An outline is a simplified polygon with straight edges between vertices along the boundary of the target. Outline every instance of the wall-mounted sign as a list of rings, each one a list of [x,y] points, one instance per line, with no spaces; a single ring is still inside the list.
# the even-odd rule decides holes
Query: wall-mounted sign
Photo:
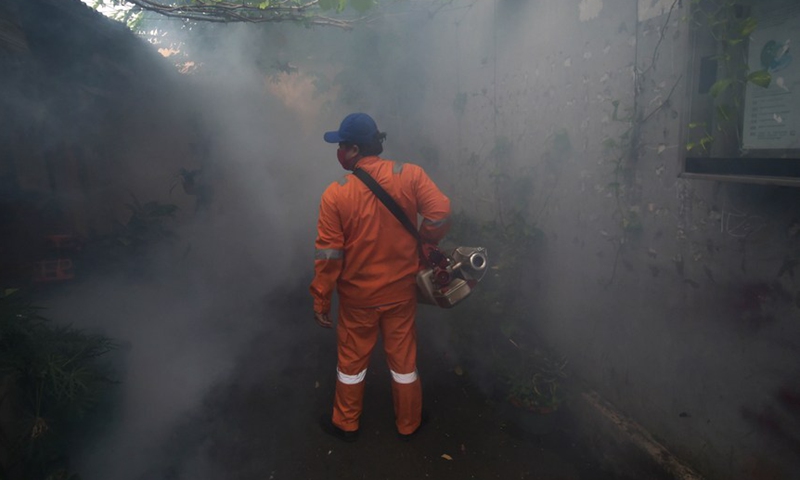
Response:
[[[748,56],[749,72],[754,75],[769,74],[769,84],[766,88],[749,82],[746,88],[742,145],[743,149],[800,149],[800,6],[793,5],[759,18],[758,28],[750,35]]]

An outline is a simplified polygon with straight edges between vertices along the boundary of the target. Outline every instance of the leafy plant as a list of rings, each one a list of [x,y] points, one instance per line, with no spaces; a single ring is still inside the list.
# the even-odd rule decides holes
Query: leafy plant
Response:
[[[175,204],[166,204],[155,201],[150,201],[143,204],[139,202],[135,195],[131,194],[132,202],[125,206],[132,212],[126,224],[120,223],[117,240],[126,247],[138,251],[158,241],[173,237],[172,231],[167,228],[166,221],[174,218],[178,208]]]
[[[358,14],[364,14],[377,5],[377,0],[322,0],[309,2],[297,0],[241,0],[237,1],[221,0],[185,0],[178,2],[171,0],[95,0],[93,7],[103,11],[110,11],[112,15],[129,22],[144,10],[193,22],[204,22],[227,23],[235,22],[252,23],[267,23],[290,22],[306,26],[322,25],[349,29],[353,28],[353,20],[330,17],[328,14],[339,14],[350,8]]]
[[[189,195],[195,197],[195,214],[210,207],[214,197],[214,190],[212,185],[208,183],[203,168],[191,170],[181,167],[169,191],[171,195],[177,185],[181,184],[183,192]],[[159,213],[163,213],[163,216],[171,216],[177,208],[173,208],[173,212],[164,211],[166,207],[175,207],[170,205],[158,205]]]
[[[523,352],[519,367],[508,378],[510,385],[508,399],[515,406],[539,413],[551,413],[559,409],[565,400],[563,382],[567,379],[566,368],[568,362],[566,358],[550,356],[540,349],[536,349],[531,352]]]
[[[705,124],[695,123],[690,125],[690,129],[702,128],[700,139],[687,142],[686,147],[688,151],[699,149],[708,154],[718,134],[731,141],[735,140],[737,146],[741,144],[741,115],[747,83],[763,88],[769,87],[772,79],[769,70],[750,71],[747,55],[747,39],[758,28],[758,20],[749,13],[749,9],[736,0],[692,0],[691,9],[691,18],[695,27],[700,28],[709,33],[718,44],[719,51],[712,59],[718,62],[718,79],[709,87],[709,92],[715,103],[715,127],[710,132]]]
[[[686,144],[686,149],[690,151],[698,147],[702,148],[703,152],[709,152],[710,148],[714,141],[714,137],[709,133],[706,122],[693,122],[688,125],[690,130],[702,129],[701,137],[696,141],[691,141]]]
[[[143,261],[148,255],[153,247],[161,243],[174,239],[175,235],[169,224],[175,217],[178,207],[173,204],[167,204],[156,201],[142,203],[131,193],[131,202],[125,205],[131,213],[125,222],[118,222],[110,233],[89,238],[82,260],[88,261],[92,266],[108,269],[121,269],[127,271],[137,271],[144,267]]]
[[[611,192],[614,196],[616,207],[613,215],[617,220],[624,233],[629,232],[640,231],[642,227],[641,222],[635,210],[625,204],[624,199],[626,194],[625,187],[631,174],[632,168],[630,164],[631,151],[633,138],[632,134],[635,122],[632,114],[628,113],[624,116],[619,115],[620,102],[616,100],[612,102],[613,110],[611,117],[614,121],[622,123],[628,127],[615,137],[608,137],[603,140],[602,144],[605,152],[609,157],[612,166],[613,180],[606,185],[606,191]]]
[[[66,326],[54,326],[40,314],[41,309],[25,299],[18,291],[8,290],[0,294],[0,375],[9,380],[10,390],[6,391],[2,401],[10,403],[13,410],[17,412],[17,421],[6,434],[10,442],[7,453],[8,463],[2,466],[4,471],[14,470],[22,472],[24,478],[43,479],[66,464],[70,428],[74,422],[85,418],[98,404],[112,382],[104,366],[98,360],[116,347],[113,341],[101,335],[91,334]]]
[[[469,310],[461,309],[453,312],[454,316],[451,333],[452,344],[463,361],[491,378],[497,388],[504,389],[507,372],[514,370],[519,364],[516,358],[520,338],[530,336],[531,316],[523,304],[524,296],[520,294],[520,287],[524,281],[525,268],[531,254],[543,239],[542,231],[528,221],[517,211],[502,224],[499,220],[478,221],[463,213],[454,215],[453,224],[449,238],[469,239],[470,244],[485,246],[489,254],[490,270],[483,279],[479,291],[471,301]]]

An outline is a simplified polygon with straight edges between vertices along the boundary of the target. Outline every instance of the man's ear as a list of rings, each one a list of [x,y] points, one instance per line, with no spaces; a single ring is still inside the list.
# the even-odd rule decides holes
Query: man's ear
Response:
[[[354,156],[360,156],[361,152],[360,153],[360,148],[358,145],[354,144],[353,146]]]

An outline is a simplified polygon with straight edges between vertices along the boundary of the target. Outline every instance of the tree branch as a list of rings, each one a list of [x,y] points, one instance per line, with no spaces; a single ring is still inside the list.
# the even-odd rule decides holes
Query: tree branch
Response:
[[[660,103],[658,107],[657,107],[642,119],[640,123],[644,123],[656,113],[668,104],[669,101],[676,89],[682,78],[683,74],[681,74],[675,82],[665,100]]]
[[[202,0],[193,3],[179,4],[166,3],[166,0],[161,1],[153,0],[124,0],[144,10],[155,12],[168,17],[201,22],[226,23],[233,22],[246,23],[293,22],[308,25],[315,25],[332,26],[348,30],[352,29],[355,20],[341,20],[321,15],[317,13],[318,0],[310,0],[302,4],[292,5],[285,0],[278,2],[271,2],[262,9],[258,3],[241,1],[237,3],[223,1],[210,3]]]
[[[649,66],[645,70],[641,72],[642,76],[655,66],[657,59],[659,50],[667,29],[674,9],[678,4],[680,0],[674,0],[670,8],[665,21],[661,29],[659,38],[654,49],[651,61]]]

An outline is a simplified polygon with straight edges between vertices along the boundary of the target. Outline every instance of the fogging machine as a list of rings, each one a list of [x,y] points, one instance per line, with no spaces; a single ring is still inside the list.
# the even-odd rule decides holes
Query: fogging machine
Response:
[[[423,252],[422,243],[418,230],[405,214],[396,202],[380,185],[376,180],[363,170],[357,168],[353,173],[363,182],[417,240],[421,258],[429,266],[417,273],[418,300],[422,303],[438,306],[442,308],[450,308],[461,302],[471,294],[477,284],[483,277],[488,267],[488,253],[484,247],[457,247],[448,255],[434,247],[427,255]]]

